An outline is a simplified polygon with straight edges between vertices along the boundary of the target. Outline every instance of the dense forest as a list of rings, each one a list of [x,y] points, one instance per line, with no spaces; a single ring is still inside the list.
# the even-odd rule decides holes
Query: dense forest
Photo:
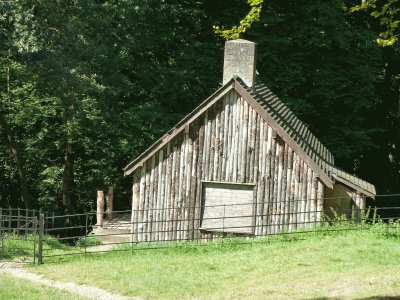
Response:
[[[249,10],[246,0],[207,0],[201,1],[179,0],[20,0],[0,2],[0,206],[32,207],[63,212],[75,212],[94,209],[96,190],[114,186],[117,208],[129,208],[132,178],[124,178],[122,168],[219,87],[222,80],[222,69],[224,40],[214,32],[214,25],[236,25]],[[359,1],[341,0],[270,0],[265,2],[259,19],[241,36],[258,44],[257,68],[261,79],[282,99],[288,104],[334,154],[338,166],[375,184],[379,194],[400,193],[400,42],[384,47],[375,41],[384,30],[381,20],[366,10],[350,11]]]

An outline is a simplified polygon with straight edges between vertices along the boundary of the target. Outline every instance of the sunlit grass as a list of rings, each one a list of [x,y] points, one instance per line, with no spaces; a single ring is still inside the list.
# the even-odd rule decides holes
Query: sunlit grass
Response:
[[[97,286],[119,294],[142,297],[148,299],[180,299],[184,298],[219,299],[223,298],[294,299],[336,297],[349,299],[367,297],[400,296],[400,276],[398,271],[400,266],[400,228],[398,224],[385,224],[379,223],[374,225],[358,224],[347,224],[347,230],[296,234],[250,240],[243,239],[227,239],[208,244],[200,243],[179,243],[170,248],[158,250],[145,250],[127,251],[63,258],[59,264],[48,260],[46,265],[30,269],[52,279]]]
[[[4,299],[33,300],[40,300],[44,299],[55,300],[67,300],[74,299],[78,300],[87,298],[74,294],[54,288],[51,288],[40,284],[34,283],[28,280],[21,279],[8,275],[4,274],[0,274],[0,299]]]
[[[3,233],[2,237],[0,240],[0,260],[34,261],[34,257],[36,255],[35,260],[37,260],[38,250],[38,236],[29,234],[27,235],[20,235],[12,233]],[[43,255],[58,255],[76,253],[81,253],[84,251],[82,245],[72,246],[61,242],[55,237],[45,234],[43,242]]]

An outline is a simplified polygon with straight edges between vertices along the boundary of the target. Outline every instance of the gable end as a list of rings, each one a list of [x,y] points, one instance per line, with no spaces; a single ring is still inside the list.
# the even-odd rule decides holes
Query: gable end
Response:
[[[334,164],[333,156],[300,120],[294,114],[289,108],[264,85],[261,82],[252,88],[247,87],[239,78],[232,78],[229,82],[224,85],[189,114],[185,117],[137,158],[124,168],[124,176],[132,174],[136,169],[140,167],[152,156],[174,138],[187,129],[189,125],[197,119],[220,99],[227,95],[230,91],[235,90],[273,130],[273,135],[277,135],[302,159],[327,187],[333,188],[335,179],[357,190],[366,195],[371,196],[375,195],[375,187],[371,184],[336,168]]]

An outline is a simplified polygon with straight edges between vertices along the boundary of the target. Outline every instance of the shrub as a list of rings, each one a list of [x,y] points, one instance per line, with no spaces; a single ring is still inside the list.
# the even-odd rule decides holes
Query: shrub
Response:
[[[75,242],[76,246],[82,247],[87,246],[93,246],[100,245],[101,243],[100,239],[92,233],[86,236],[81,237]]]

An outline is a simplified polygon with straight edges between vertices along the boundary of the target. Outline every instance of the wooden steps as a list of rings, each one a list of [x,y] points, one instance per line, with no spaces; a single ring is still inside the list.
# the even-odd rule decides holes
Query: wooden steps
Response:
[[[105,219],[102,227],[95,225],[93,227],[93,233],[101,240],[103,244],[113,244],[127,242],[131,240],[131,213],[126,213],[124,214],[119,214],[115,215],[112,221],[107,220]]]

